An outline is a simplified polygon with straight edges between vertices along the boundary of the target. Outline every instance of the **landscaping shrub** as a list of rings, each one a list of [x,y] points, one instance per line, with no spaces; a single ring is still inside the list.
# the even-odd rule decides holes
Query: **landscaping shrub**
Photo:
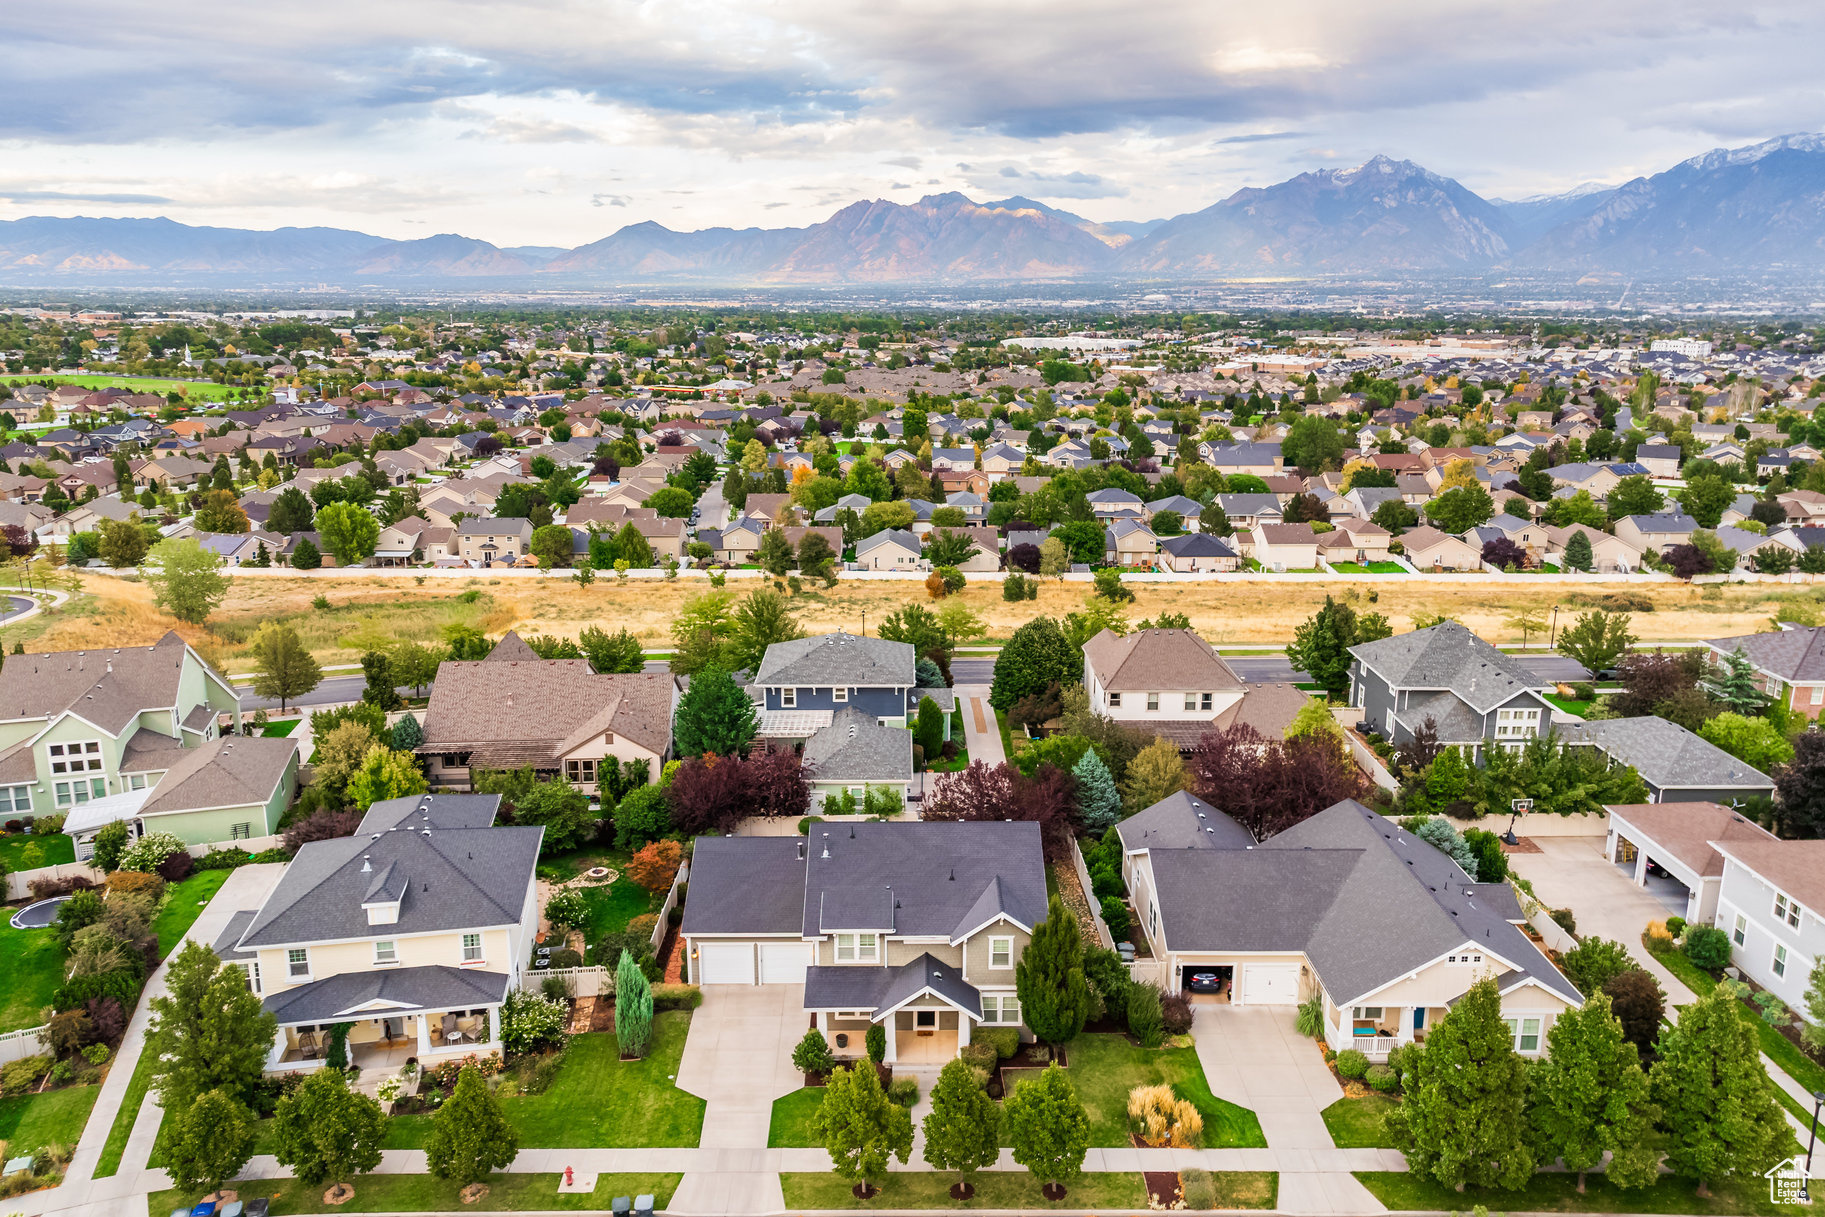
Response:
[[[66,819],[66,815],[62,813],[37,816],[31,830],[34,835],[54,835],[62,833]]]
[[[916,1105],[919,1099],[919,1087],[916,1079],[908,1077],[894,1079],[887,1089],[887,1096],[890,1102],[909,1109]]]
[[[1129,1093],[1127,1111],[1133,1130],[1147,1146],[1194,1148],[1200,1140],[1203,1126],[1202,1115],[1191,1102],[1178,1096],[1169,1084],[1135,1086]]]
[[[1169,1035],[1176,1036],[1189,1034],[1193,1026],[1194,1014],[1189,998],[1183,994],[1163,995],[1161,1003],[1164,1031]]]
[[[1127,994],[1133,982],[1127,969],[1114,950],[1097,947],[1085,949],[1083,971],[1092,991],[1093,1007],[1100,1004],[1105,1016],[1120,1024],[1126,1022]]]
[[[1143,1048],[1158,1048],[1163,1040],[1164,1029],[1160,990],[1151,985],[1135,984],[1129,988],[1126,1011],[1129,1031]]]
[[[10,1097],[24,1094],[38,1082],[52,1065],[52,1058],[44,1055],[36,1055],[9,1062],[0,1068],[0,1094]]]
[[[1609,980],[1620,973],[1634,969],[1637,965],[1628,952],[1620,943],[1594,937],[1584,941],[1562,956],[1562,969],[1585,996],[1590,996],[1604,989]]]
[[[1689,926],[1684,936],[1683,949],[1687,957],[1695,966],[1708,971],[1718,971],[1727,966],[1730,960],[1731,946],[1729,935],[1722,929],[1705,926]]]
[[[1131,915],[1124,901],[1118,897],[1103,897],[1100,902],[1100,912],[1113,937],[1118,940],[1126,940],[1132,923]]]
[[[72,1009],[54,1015],[41,1034],[41,1040],[59,1057],[69,1057],[77,1054],[94,1039],[92,1021],[86,1009]]]
[[[90,1018],[94,1042],[105,1044],[117,1043],[123,1035],[128,1021],[127,1015],[119,1000],[106,996],[88,999],[84,1004],[84,1009]]]
[[[872,1023],[866,1032],[865,1041],[867,1055],[872,1062],[879,1064],[884,1060],[886,1052],[886,1035],[884,1026],[879,1023]]]
[[[1386,1063],[1388,1068],[1395,1074],[1397,1087],[1404,1087],[1412,1078],[1424,1049],[1420,1044],[1410,1043],[1397,1046],[1389,1052]]]
[[[1180,1171],[1181,1197],[1186,1209],[1200,1211],[1214,1209],[1217,1205],[1216,1183],[1210,1171],[1201,1168],[1190,1168]]]
[[[703,1002],[703,992],[698,986],[686,984],[658,984],[651,987],[655,1012],[670,1010],[697,1009]]]
[[[824,1035],[813,1027],[808,1030],[792,1051],[791,1058],[794,1069],[804,1074],[823,1075],[835,1068],[835,1058]]]
[[[1363,1079],[1370,1089],[1379,1093],[1391,1093],[1397,1091],[1400,1085],[1399,1075],[1391,1068],[1384,1064],[1377,1063],[1368,1067]]]
[[[118,864],[120,869],[130,871],[155,872],[160,864],[171,854],[184,851],[184,843],[173,834],[165,832],[152,832],[143,836],[128,846],[121,855]]]
[[[523,1054],[562,1043],[568,1020],[568,1010],[564,1004],[523,989],[516,989],[508,994],[501,1008],[500,1019],[501,1039],[506,1051],[515,1054]]]
[[[1296,1033],[1309,1038],[1317,1038],[1323,1033],[1324,1021],[1323,1002],[1321,997],[1314,995],[1298,1006],[1296,1014]]]
[[[632,935],[639,935],[650,943],[655,929],[658,923],[657,914],[648,913],[639,915],[629,920],[627,932]]]
[[[142,872],[136,869],[122,869],[109,874],[106,881],[106,887],[110,895],[140,892],[146,893],[155,903],[162,896],[166,882],[155,873]]]
[[[550,957],[550,967],[554,969],[563,969],[579,967],[583,966],[584,960],[582,953],[568,948],[559,947],[553,949]]]
[[[362,812],[351,810],[336,810],[323,808],[288,826],[281,837],[285,848],[293,853],[304,844],[314,841],[334,839],[354,835],[362,819]]]
[[[1092,893],[1099,901],[1113,897],[1118,898],[1124,895],[1123,885],[1117,873],[1105,866],[1091,870]]]
[[[972,1042],[960,1050],[959,1057],[972,1067],[983,1070],[985,1074],[994,1070],[998,1063],[998,1054],[994,1046],[979,1040],[984,1032],[978,1031],[973,1033]]]
[[[1682,935],[1687,924],[1684,918],[1677,916],[1669,916],[1665,922],[1669,936],[1676,940]]]
[[[589,901],[580,889],[566,888],[555,893],[548,899],[545,909],[546,919],[552,927],[560,932],[583,927],[587,922],[589,914]]]
[[[995,1051],[997,1060],[1005,1060],[1014,1056],[1019,1050],[1019,1033],[1016,1027],[981,1027],[972,1031],[972,1043],[978,1042],[988,1045]]]
[[[70,876],[61,878],[49,878],[35,879],[29,882],[28,887],[33,900],[42,900],[60,896],[70,895],[76,892],[92,890],[100,886],[86,876]]]
[[[168,883],[177,882],[189,876],[195,870],[195,860],[187,850],[181,850],[168,855],[156,868],[157,875]]]
[[[1491,883],[1504,881],[1508,877],[1509,869],[1507,856],[1503,850],[1501,840],[1497,834],[1483,829],[1468,828],[1461,834],[1477,860],[1477,878],[1479,882]]]
[[[1550,909],[1548,916],[1567,933],[1575,936],[1577,932],[1575,914],[1569,907]]]
[[[1338,1053],[1335,1062],[1335,1068],[1339,1075],[1347,1079],[1358,1080],[1365,1076],[1369,1064],[1367,1058],[1360,1050],[1346,1049]]]

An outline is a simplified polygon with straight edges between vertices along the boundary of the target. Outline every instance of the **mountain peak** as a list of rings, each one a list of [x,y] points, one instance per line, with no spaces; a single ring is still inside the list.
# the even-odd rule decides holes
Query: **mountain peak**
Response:
[[[1729,166],[1751,164],[1779,151],[1796,151],[1814,153],[1825,152],[1825,134],[1802,132],[1782,135],[1755,144],[1734,148],[1717,148],[1682,162],[1677,168],[1708,172]]]

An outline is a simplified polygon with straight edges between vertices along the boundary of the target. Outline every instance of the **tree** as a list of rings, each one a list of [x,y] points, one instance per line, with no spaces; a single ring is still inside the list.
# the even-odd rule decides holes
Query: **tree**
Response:
[[[993,766],[976,759],[962,771],[942,774],[932,788],[922,818],[928,820],[1034,822],[1041,826],[1043,845],[1049,859],[1061,858],[1070,838],[1074,806],[1074,778],[1052,764],[1039,764],[1029,778],[1015,765],[1005,761]]]
[[[1082,757],[1071,770],[1077,781],[1077,800],[1079,819],[1085,828],[1099,834],[1112,826],[1121,818],[1122,798],[1110,770],[1093,748],[1086,748]],[[1183,779],[1183,763],[1180,766],[1181,784]]]
[[[1646,475],[1633,475],[1621,479],[1605,498],[1611,519],[1615,520],[1634,515],[1650,515],[1662,511],[1666,504],[1666,499]]]
[[[764,533],[754,555],[754,561],[760,568],[777,577],[783,577],[792,566],[795,559],[794,549],[780,528],[774,526]]]
[[[340,565],[349,566],[365,560],[373,555],[380,529],[377,519],[364,507],[348,502],[335,502],[320,508],[316,516],[316,531]]]
[[[1593,936],[1584,939],[1575,947],[1563,954],[1562,969],[1580,991],[1588,997],[1603,991],[1608,981],[1620,973],[1634,969],[1636,965],[1626,948],[1620,943]]]
[[[1312,414],[1297,417],[1281,444],[1286,465],[1295,466],[1311,475],[1329,469],[1341,468],[1344,440],[1335,422],[1323,416]]]
[[[1610,998],[1613,1013],[1621,1024],[1624,1038],[1634,1045],[1644,1058],[1655,1050],[1665,1012],[1665,998],[1658,981],[1643,969],[1631,968],[1611,976],[1605,983],[1603,991]]]
[[[1722,514],[1735,500],[1737,493],[1735,486],[1726,478],[1718,474],[1702,473],[1688,478],[1683,492],[1679,494],[1679,502],[1702,528],[1713,529],[1718,526]]]
[[[832,1159],[833,1169],[843,1178],[857,1182],[866,1193],[871,1187],[870,1180],[885,1174],[890,1155],[905,1164],[911,1155],[912,1133],[910,1110],[888,1100],[872,1063],[857,1067],[836,1069],[828,1075],[824,1096],[812,1120],[814,1131]]]
[[[119,859],[132,840],[131,830],[126,820],[114,820],[105,824],[97,831],[93,841],[92,865],[105,873],[110,873],[119,868]]]
[[[187,1193],[214,1193],[239,1173],[252,1155],[256,1137],[255,1117],[238,1097],[218,1088],[202,1093],[188,1106],[167,1110],[158,1135],[158,1148],[173,1187]]]
[[[967,561],[977,548],[976,540],[970,534],[956,532],[939,527],[926,537],[925,556],[935,567],[956,567]]]
[[[1614,1153],[1605,1176],[1617,1188],[1646,1187],[1658,1178],[1658,1151],[1645,1145],[1656,1115],[1649,1100],[1649,1083],[1640,1066],[1636,1047],[1625,1038],[1623,1027],[1611,1010],[1611,998],[1601,992],[1588,996],[1583,1006],[1559,1012],[1548,1033],[1549,1056],[1532,1070],[1530,1116],[1542,1160],[1558,1159],[1578,1175],[1578,1191],[1584,1192],[1586,1173],[1601,1164],[1606,1153]]]
[[[313,570],[321,568],[321,555],[316,545],[307,537],[299,540],[293,551],[290,563],[294,569]]]
[[[1061,686],[1078,683],[1082,677],[1082,652],[1070,646],[1058,622],[1050,617],[1038,617],[1017,628],[998,657],[989,699],[992,706],[1005,712],[1016,702],[1055,683]]]
[[[193,517],[194,525],[199,532],[214,534],[247,534],[251,527],[248,517],[231,490],[219,489],[202,493]]]
[[[484,1181],[493,1171],[507,1169],[517,1156],[518,1134],[506,1118],[498,1100],[477,1067],[467,1065],[460,1070],[454,1092],[435,1113],[425,1146],[427,1171],[435,1178],[461,1186]]]
[[[1333,698],[1341,698],[1348,689],[1349,671],[1353,659],[1349,647],[1390,636],[1392,631],[1385,617],[1378,613],[1359,616],[1350,605],[1327,595],[1324,605],[1296,629],[1294,643],[1286,649],[1288,658],[1296,668],[1303,670]]]
[[[626,867],[627,876],[638,885],[654,894],[665,891],[671,886],[683,861],[682,847],[677,841],[657,840],[644,846],[633,854]]]
[[[824,578],[833,574],[838,555],[827,539],[819,532],[807,531],[798,544],[797,562],[800,569],[806,576]]]
[[[673,772],[665,794],[673,830],[687,836],[729,832],[743,818],[754,815],[797,819],[809,811],[809,791],[799,757],[783,749],[747,759],[712,755],[687,757]]]
[[[1515,569],[1523,569],[1527,564],[1527,555],[1524,548],[1505,537],[1498,537],[1485,542],[1481,549],[1481,558],[1483,562],[1500,570]]]
[[[1005,1118],[1014,1160],[1033,1174],[1057,1196],[1063,1182],[1079,1176],[1089,1143],[1089,1121],[1069,1076],[1054,1061],[1037,1078],[1022,1082],[1005,1102]]]
[[[202,624],[227,595],[231,580],[221,573],[222,559],[217,553],[204,549],[195,538],[163,540],[150,549],[144,577],[153,592],[155,604],[179,620],[192,624]]]
[[[805,632],[793,612],[787,597],[774,589],[763,587],[750,592],[733,611],[727,647],[731,670],[745,670],[752,674],[757,672],[768,648],[775,643],[805,638]]]
[[[1573,659],[1595,676],[1616,667],[1618,661],[1638,640],[1630,630],[1631,618],[1627,613],[1608,613],[1601,610],[1593,610],[1582,614],[1558,636],[1557,647],[1561,653]]]
[[[1399,536],[1406,530],[1418,525],[1418,515],[1412,506],[1398,498],[1390,498],[1379,504],[1371,515],[1372,522],[1386,529],[1394,536]]]
[[[1177,745],[1161,737],[1139,752],[1129,764],[1123,785],[1124,803],[1131,812],[1142,810],[1185,788],[1187,781],[1187,772]]]
[[[1709,1196],[1709,1184],[1728,1178],[1760,1175],[1794,1150],[1794,1141],[1761,1060],[1757,1033],[1744,1017],[1732,986],[1720,985],[1680,1010],[1676,1026],[1662,1033],[1659,1056],[1650,1073],[1651,1096],[1662,1112],[1662,1125],[1667,1135],[1666,1162],[1674,1173],[1697,1181],[1699,1196]]]
[[[374,1098],[349,1089],[343,1072],[326,1068],[311,1072],[297,1089],[280,1100],[275,1115],[273,1131],[277,1159],[309,1188],[332,1182],[340,1188],[351,1176],[371,1171],[380,1164],[386,1119]]]
[[[942,746],[945,717],[943,711],[931,697],[924,697],[919,700],[914,731],[914,740],[923,750],[927,766],[935,759]]]
[[[1758,770],[1768,773],[1794,757],[1794,747],[1775,725],[1767,718],[1749,717],[1730,711],[1726,711],[1704,722],[1697,732],[1701,737]]]
[[[167,1113],[186,1109],[205,1093],[219,1090],[244,1103],[250,1098],[262,1075],[266,1055],[277,1029],[276,1017],[263,1011],[260,998],[249,991],[242,969],[223,965],[208,947],[189,939],[168,966],[166,992],[148,1002],[151,1021],[147,1031],[146,1058],[152,1070],[152,1082]]]
[[[1537,608],[1528,607],[1518,609],[1512,613],[1505,623],[1511,630],[1517,630],[1523,634],[1523,646],[1525,646],[1530,635],[1534,633],[1548,631],[1548,622],[1542,611]]]
[[[1030,941],[1016,966],[1016,986],[1026,1024],[1039,1039],[1056,1046],[1072,1040],[1081,1030],[1089,1012],[1089,995],[1083,968],[1083,944],[1076,917],[1055,894],[1049,900],[1046,919],[1035,927]]]
[[[361,700],[383,711],[399,710],[403,705],[403,699],[398,695],[390,656],[383,651],[370,651],[363,654],[361,660],[365,681]]]
[[[1811,838],[1825,837],[1825,732],[1810,730],[1802,732],[1793,742],[1794,757],[1772,773],[1778,798],[1779,815],[1784,835]]]
[[[1825,1048],[1825,957],[1815,961],[1808,978],[1808,986],[1803,997],[1808,1016],[1801,1029],[1803,1041],[1816,1053]]]
[[[700,756],[707,753],[722,756],[738,755],[744,752],[757,730],[758,718],[752,702],[724,669],[709,668],[696,673],[678,704],[675,727],[678,754],[682,757]]]
[[[412,754],[393,750],[377,742],[367,752],[360,767],[350,777],[346,788],[348,800],[364,812],[373,802],[425,793],[428,789],[427,781]]]
[[[281,490],[270,506],[266,527],[270,531],[287,535],[311,529],[315,510],[308,497],[295,485]]]
[[[612,635],[591,624],[581,632],[578,639],[579,647],[589,660],[592,670],[599,674],[626,673],[638,673],[644,670],[644,646],[625,626]]]
[[[650,508],[662,517],[685,519],[689,518],[696,502],[689,491],[677,486],[668,486],[657,491],[646,499],[642,506]]]
[[[100,536],[99,555],[105,564],[112,568],[122,570],[138,566],[144,559],[150,546],[145,528],[133,520],[121,521],[104,519],[98,525]]]
[[[1445,491],[1425,505],[1425,512],[1429,520],[1442,531],[1453,534],[1461,534],[1488,522],[1495,515],[1493,499],[1480,484],[1455,487]]]
[[[1260,841],[1343,800],[1362,793],[1362,778],[1353,761],[1340,757],[1333,741],[1317,734],[1286,740],[1268,740],[1247,723],[1239,723],[1223,730],[1206,732],[1186,765],[1193,794],[1222,808]]]
[[[545,830],[541,850],[560,852],[575,848],[591,838],[596,826],[596,820],[590,809],[588,797],[560,775],[548,781],[537,781],[513,799],[513,821],[517,824],[542,826]],[[351,796],[355,789],[351,782]]]
[[[567,525],[549,524],[534,529],[528,547],[543,569],[569,566],[574,552],[575,536]]]
[[[444,652],[413,641],[400,641],[387,654],[389,678],[396,684],[412,687],[416,695],[422,695],[424,688],[434,681],[440,664],[447,656]]]
[[[1668,569],[1678,578],[1689,581],[1699,575],[1711,573],[1717,568],[1713,555],[1695,543],[1671,546],[1665,553],[1665,559]]]
[[[1754,666],[1739,646],[1724,658],[1721,668],[1713,665],[1702,685],[1709,695],[1740,715],[1760,714],[1772,700],[1759,687],[1757,674]]]
[[[638,963],[630,952],[623,948],[617,961],[615,996],[615,1031],[620,1055],[624,1057],[643,1057],[651,1038],[653,1014],[653,998],[650,986]]]
[[[1057,537],[1048,536],[1039,546],[1040,559],[1038,572],[1041,577],[1060,578],[1069,571],[1071,563],[1070,555],[1063,542]]]
[[[1500,993],[1493,978],[1477,981],[1431,1031],[1413,1069],[1406,1099],[1385,1120],[1394,1145],[1406,1155],[1410,1171],[1448,1187],[1522,1187],[1534,1171],[1535,1159],[1525,1139],[1526,1066],[1515,1050],[1515,1035],[1503,1020]]]
[[[1594,563],[1594,556],[1589,534],[1584,528],[1577,528],[1567,540],[1563,554],[1563,566],[1571,571],[1588,572],[1592,570]]]
[[[269,620],[263,623],[251,642],[250,651],[259,667],[254,679],[254,692],[261,697],[280,699],[282,712],[290,699],[312,691],[322,682],[322,671],[293,628]]]
[[[614,541],[619,561],[625,561],[630,569],[647,569],[657,565],[657,558],[650,542],[634,523],[623,524]]]
[[[974,1190],[969,1178],[975,1171],[993,1166],[998,1159],[1000,1143],[1001,1110],[976,1080],[971,1066],[961,1059],[953,1059],[944,1066],[930,1096],[933,1109],[923,1119],[925,1160],[935,1169],[959,1173],[958,1188],[967,1197]]]

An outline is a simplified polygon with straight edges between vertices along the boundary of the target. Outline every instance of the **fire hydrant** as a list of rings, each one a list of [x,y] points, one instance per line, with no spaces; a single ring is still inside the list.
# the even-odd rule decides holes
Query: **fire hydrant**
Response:
[[[567,1165],[564,1171],[564,1183],[566,1187],[573,1186],[574,1182],[573,1168]]]

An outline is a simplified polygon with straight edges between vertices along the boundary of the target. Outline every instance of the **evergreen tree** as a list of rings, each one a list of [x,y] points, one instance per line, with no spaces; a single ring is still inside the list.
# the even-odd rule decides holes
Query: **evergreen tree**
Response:
[[[1763,713],[1771,699],[1761,690],[1754,666],[1739,646],[1724,658],[1721,668],[1714,666],[1703,686],[1713,698],[1726,704],[1730,710],[1740,715],[1753,715]]]
[[[1762,1062],[1757,1033],[1744,1018],[1732,985],[1721,984],[1680,1011],[1677,1025],[1661,1035],[1660,1054],[1650,1073],[1651,1095],[1662,1111],[1662,1125],[1667,1134],[1667,1163],[1674,1173],[1697,1181],[1699,1196],[1709,1196],[1709,1184],[1732,1176],[1756,1177],[1794,1151],[1794,1142]]]
[[[309,1188],[332,1182],[341,1185],[354,1175],[371,1171],[380,1164],[386,1121],[375,1098],[350,1090],[343,1073],[325,1068],[310,1073],[296,1090],[279,1101],[273,1128],[277,1160]]]
[[[1410,1171],[1449,1187],[1522,1187],[1534,1171],[1535,1159],[1525,1140],[1526,1066],[1515,1050],[1513,1034],[1503,1020],[1500,993],[1493,978],[1476,982],[1431,1032],[1414,1068],[1406,1099],[1385,1120],[1394,1145],[1406,1155]]]
[[[689,687],[678,703],[675,726],[677,752],[680,757],[692,757],[710,753],[721,756],[736,755],[745,751],[759,724],[752,702],[724,669],[704,668],[691,677]]]
[[[1579,529],[1567,540],[1563,554],[1563,564],[1566,569],[1583,572],[1589,572],[1594,564],[1594,556],[1592,546],[1587,534],[1583,529]]]
[[[1020,1083],[1005,1103],[1005,1116],[1014,1160],[1046,1184],[1059,1184],[1080,1175],[1089,1143],[1089,1121],[1069,1076],[1054,1061],[1037,1078]]]
[[[959,1172],[959,1186],[966,1191],[971,1188],[970,1177],[976,1170],[992,1166],[998,1160],[1002,1111],[977,1081],[973,1067],[960,1059],[953,1059],[944,1066],[931,1093],[932,1110],[923,1119],[925,1138],[924,1157],[934,1169]]]
[[[1084,947],[1076,917],[1055,894],[1049,900],[1047,916],[1034,930],[1030,943],[1022,953],[1016,968],[1016,987],[1026,1024],[1040,1040],[1056,1045],[1070,1041],[1080,1032],[1089,1012],[1089,992],[1083,968]]]
[[[307,537],[299,540],[292,553],[291,564],[294,569],[305,570],[319,569],[322,564],[321,553],[314,543]]]
[[[931,697],[923,697],[919,702],[914,733],[915,740],[924,751],[925,761],[928,766],[936,759],[943,743],[944,713]]]
[[[1109,769],[1092,747],[1086,751],[1071,771],[1078,782],[1076,791],[1080,822],[1085,828],[1099,834],[1121,819],[1122,798]]]
[[[466,1185],[483,1181],[492,1171],[508,1169],[517,1155],[518,1135],[506,1118],[495,1095],[476,1067],[463,1067],[451,1097],[436,1111],[425,1147],[427,1167],[431,1175],[447,1182]]]
[[[910,1110],[890,1101],[881,1088],[878,1074],[872,1064],[834,1070],[828,1075],[824,1097],[813,1118],[813,1128],[830,1157],[836,1174],[868,1188],[870,1180],[885,1175],[890,1155],[906,1164],[913,1148]]]
[[[650,1042],[653,1020],[653,998],[650,986],[638,963],[630,952],[623,949],[617,962],[615,984],[615,1030],[620,1054],[625,1057],[643,1057]]]
[[[166,992],[148,1003],[151,1016],[145,1049],[161,1104],[167,1112],[186,1110],[208,1091],[219,1090],[240,1102],[249,1100],[262,1075],[266,1055],[277,1029],[275,1016],[263,1011],[261,1000],[247,988],[244,973],[238,968],[224,966],[211,949],[191,939],[169,964]]]
[[[255,1118],[241,1100],[220,1089],[207,1091],[186,1107],[167,1110],[158,1134],[158,1150],[173,1187],[186,1193],[213,1193],[238,1174],[251,1156],[256,1138]]]
[[[1548,1034],[1549,1057],[1532,1069],[1529,1114],[1542,1160],[1562,1159],[1567,1169],[1577,1172],[1579,1193],[1585,1190],[1585,1173],[1601,1164],[1605,1153],[1614,1152],[1605,1177],[1619,1188],[1646,1186],[1657,1180],[1658,1151],[1645,1145],[1656,1115],[1649,1100],[1649,1085],[1634,1045],[1629,1043],[1605,993],[1588,994],[1584,1006],[1559,1013]]]

